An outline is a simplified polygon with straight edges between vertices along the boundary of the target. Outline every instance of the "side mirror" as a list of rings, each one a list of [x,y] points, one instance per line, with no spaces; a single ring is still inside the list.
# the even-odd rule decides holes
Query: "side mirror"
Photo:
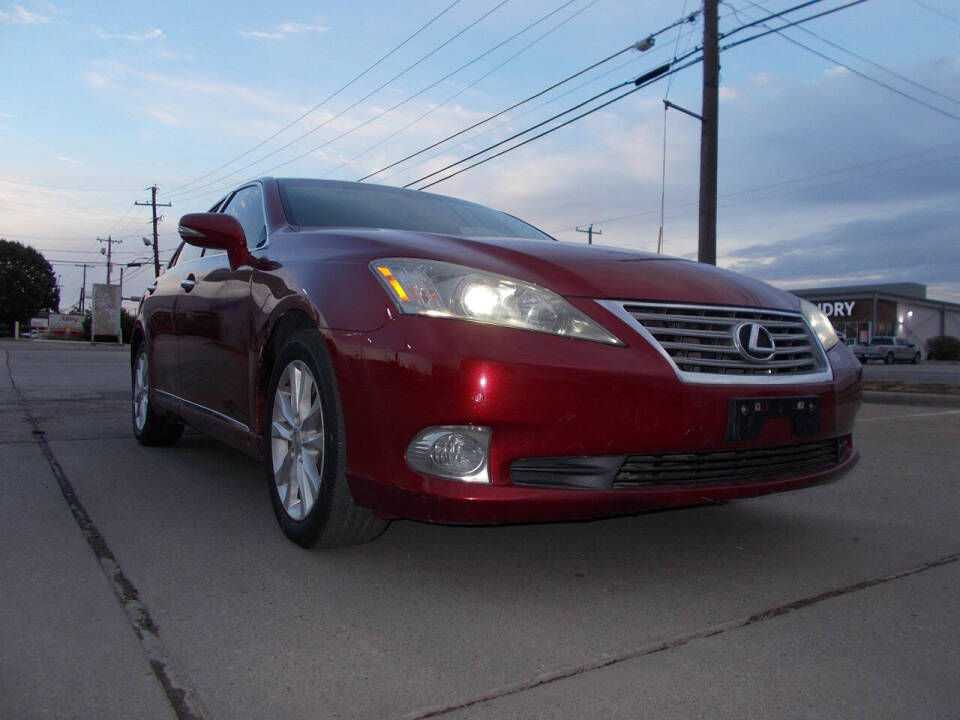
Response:
[[[219,213],[193,213],[182,216],[179,222],[178,231],[182,239],[189,244],[205,248],[226,250],[231,268],[235,269],[245,264],[249,264],[250,258],[243,228],[237,219],[232,216]]]

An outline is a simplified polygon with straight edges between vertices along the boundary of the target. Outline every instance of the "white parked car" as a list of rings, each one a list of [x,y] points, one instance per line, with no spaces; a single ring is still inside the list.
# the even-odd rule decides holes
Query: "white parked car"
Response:
[[[861,362],[865,363],[871,360],[881,360],[888,364],[892,364],[898,361],[911,362],[915,364],[920,362],[922,356],[921,347],[905,338],[885,336],[874,336],[867,345],[856,345],[854,351]]]

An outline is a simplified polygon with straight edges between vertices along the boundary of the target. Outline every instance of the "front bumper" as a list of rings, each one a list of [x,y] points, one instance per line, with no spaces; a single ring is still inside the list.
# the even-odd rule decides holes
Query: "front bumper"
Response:
[[[329,337],[341,391],[347,441],[347,474],[355,500],[382,515],[451,523],[496,523],[574,519],[633,513],[645,509],[707,503],[789,490],[834,480],[855,465],[859,456],[851,443],[836,463],[794,473],[782,471],[743,482],[592,489],[520,485],[511,476],[511,468],[524,459],[606,457],[672,453],[713,453],[832,440],[850,435],[862,390],[862,368],[846,348],[830,350],[833,381],[784,385],[710,385],[683,383],[658,351],[612,315],[584,303],[583,307],[628,345],[619,347],[456,320],[401,316],[372,333],[330,332]],[[491,427],[490,484],[469,484],[418,475],[407,466],[403,453],[416,432],[433,425],[474,425]],[[817,397],[821,421],[815,433],[799,438],[788,418],[771,418],[752,440],[727,440],[730,399],[737,398]]]

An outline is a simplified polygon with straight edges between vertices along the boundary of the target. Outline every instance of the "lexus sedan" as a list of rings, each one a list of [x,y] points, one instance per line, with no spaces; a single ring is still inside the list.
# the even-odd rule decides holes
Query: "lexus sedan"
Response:
[[[760,282],[715,267],[646,253],[560,242],[513,216],[459,199],[368,184],[266,177],[238,188],[207,212],[180,218],[181,247],[141,301],[131,343],[133,431],[143,445],[172,445],[187,424],[264,461],[272,507],[283,532],[297,544],[333,546],[372,541],[394,517],[460,525],[592,518],[735,499],[796,489],[836,479],[859,460],[851,434],[863,387],[861,366],[815,305]]]

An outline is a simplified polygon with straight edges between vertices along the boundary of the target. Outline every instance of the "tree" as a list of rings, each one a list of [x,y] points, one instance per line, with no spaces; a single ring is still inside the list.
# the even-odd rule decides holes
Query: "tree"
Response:
[[[26,323],[41,310],[56,311],[59,305],[59,290],[56,286],[56,278],[51,266],[41,253],[18,242],[0,239],[0,322],[11,324],[15,321]]]
[[[931,337],[926,342],[926,348],[929,354],[929,359],[938,360],[960,360],[960,339],[952,336],[944,336]]]

